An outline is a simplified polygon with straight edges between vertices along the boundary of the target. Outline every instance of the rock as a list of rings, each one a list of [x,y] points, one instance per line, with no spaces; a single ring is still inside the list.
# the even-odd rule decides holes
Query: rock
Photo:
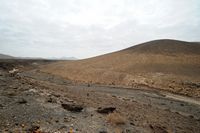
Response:
[[[1,103],[0,105],[0,109],[4,108],[4,107]]]
[[[90,87],[91,85],[90,86],[89,82],[87,86]]]
[[[101,130],[103,131],[99,131],[99,133],[107,133],[107,131]]]
[[[130,122],[130,125],[134,126],[136,125],[132,122]]]
[[[28,102],[23,98],[19,100],[18,103],[21,104],[26,104]]]
[[[34,133],[38,133],[38,131],[40,127],[38,126],[32,126],[29,130],[28,128],[28,132]]]
[[[21,124],[21,127],[24,128],[26,126],[23,124]]]
[[[74,112],[81,112],[83,109],[83,107],[79,105],[71,104],[61,104],[63,108],[69,111]]]
[[[47,102],[52,103],[56,103],[56,100],[53,98],[51,97],[47,99]]]
[[[14,69],[9,71],[10,76],[12,77],[17,74],[19,70],[14,68]]]
[[[168,133],[167,129],[166,128],[166,127],[155,125],[151,125],[150,123],[149,127],[156,133]]]
[[[66,117],[64,118],[64,122],[70,122],[72,120],[70,118]]]
[[[107,114],[114,112],[116,109],[115,107],[107,107],[103,108],[99,107],[97,110],[98,113]]]

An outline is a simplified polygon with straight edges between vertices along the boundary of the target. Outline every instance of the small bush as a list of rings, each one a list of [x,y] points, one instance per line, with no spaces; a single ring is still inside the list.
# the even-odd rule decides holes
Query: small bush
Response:
[[[124,117],[120,114],[116,112],[108,114],[107,119],[108,122],[114,125],[121,125],[125,124],[126,119],[124,118],[126,117]]]

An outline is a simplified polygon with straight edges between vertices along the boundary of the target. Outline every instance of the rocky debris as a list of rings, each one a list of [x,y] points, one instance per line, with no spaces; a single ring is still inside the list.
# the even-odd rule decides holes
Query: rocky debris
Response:
[[[63,108],[69,111],[74,112],[81,112],[83,109],[84,108],[80,105],[70,104],[61,104]]]
[[[106,108],[99,107],[97,110],[98,113],[105,114],[113,113],[116,109],[115,107],[104,107]]]

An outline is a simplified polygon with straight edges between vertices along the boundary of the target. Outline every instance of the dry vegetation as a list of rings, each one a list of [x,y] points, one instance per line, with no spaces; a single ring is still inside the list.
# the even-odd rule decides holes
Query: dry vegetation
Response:
[[[126,118],[119,113],[115,112],[108,114],[107,117],[107,121],[112,124],[115,125],[122,125],[126,123]]]

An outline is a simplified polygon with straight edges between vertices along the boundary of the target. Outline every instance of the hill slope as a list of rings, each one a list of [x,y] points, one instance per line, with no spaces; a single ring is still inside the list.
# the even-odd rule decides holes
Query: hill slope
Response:
[[[8,55],[2,54],[0,54],[0,59],[13,59],[14,57]]]
[[[89,82],[102,84],[113,85],[118,85],[136,87],[141,84],[156,88],[170,91],[181,94],[200,97],[200,45],[196,43],[179,41],[173,40],[157,40],[138,45],[116,52],[92,58],[82,60],[74,61],[68,61],[58,62],[41,68],[42,71],[50,73],[61,76],[68,79],[78,81],[89,83]]]

